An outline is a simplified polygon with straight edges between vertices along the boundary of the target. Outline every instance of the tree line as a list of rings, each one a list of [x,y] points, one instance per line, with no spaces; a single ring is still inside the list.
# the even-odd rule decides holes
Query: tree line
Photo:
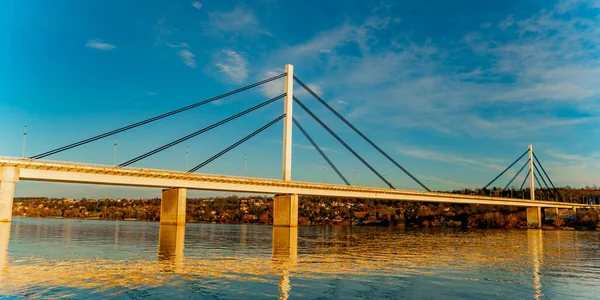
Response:
[[[524,208],[497,206],[432,203],[426,204],[413,202],[371,199],[336,198],[313,196],[301,196],[299,200],[299,225],[365,225],[388,226],[480,228],[513,228],[526,227],[526,214]],[[16,198],[13,207],[13,216],[75,218],[90,219],[160,221],[160,199],[89,199],[83,198],[79,200],[39,198]],[[247,197],[232,196],[213,198],[187,198],[186,216],[187,222],[246,223],[272,224],[272,198],[259,196]],[[561,220],[549,222],[563,225],[597,228],[598,214],[593,211],[581,211],[571,220]],[[600,198],[600,190],[561,188],[560,191],[565,198],[583,201],[596,197]],[[499,188],[488,190],[456,190],[451,193],[490,195],[511,197]],[[528,191],[519,191],[526,200]],[[536,200],[541,193],[536,190]]]

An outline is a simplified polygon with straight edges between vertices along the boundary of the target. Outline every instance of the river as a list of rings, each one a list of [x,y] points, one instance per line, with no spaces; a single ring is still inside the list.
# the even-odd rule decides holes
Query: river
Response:
[[[399,228],[359,227],[301,227],[294,229],[255,225],[190,224],[183,226],[161,226],[157,223],[87,220],[14,218],[12,223],[0,223],[0,298],[54,298],[179,299],[196,298],[219,299],[475,299],[600,299],[600,232],[520,230],[449,231],[445,230],[407,230]]]

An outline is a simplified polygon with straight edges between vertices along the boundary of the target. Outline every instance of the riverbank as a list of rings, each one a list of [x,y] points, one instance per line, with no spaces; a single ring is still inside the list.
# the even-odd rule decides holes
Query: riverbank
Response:
[[[527,228],[526,215],[524,208],[468,205],[427,204],[395,201],[343,199],[312,197],[300,197],[298,225],[365,226],[432,228],[440,227],[472,229],[520,229]],[[13,216],[52,218],[65,218],[97,220],[150,221],[160,221],[160,199],[58,199],[34,198],[32,199],[16,199],[13,208]],[[235,197],[187,199],[186,223],[257,224],[272,224],[272,198],[262,197],[247,197],[243,198]],[[558,216],[547,215],[542,225],[563,228],[583,229],[594,230],[600,227],[598,212],[594,210],[581,210],[577,211],[561,210]]]

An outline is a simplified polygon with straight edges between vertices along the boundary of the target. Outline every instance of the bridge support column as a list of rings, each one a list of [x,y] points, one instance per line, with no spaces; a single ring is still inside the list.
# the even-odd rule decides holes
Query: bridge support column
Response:
[[[554,214],[553,218],[555,217],[559,217],[560,215],[559,213],[559,209],[557,208],[553,208],[552,211]]]
[[[539,227],[542,225],[541,216],[541,208],[539,207],[528,207],[527,210],[527,226],[532,227]]]
[[[186,188],[173,188],[171,189],[166,189],[162,191],[161,210],[160,220],[160,224],[173,225],[185,225],[186,217]]]
[[[12,217],[12,209],[14,197],[15,188],[15,184],[19,181],[19,169],[12,167],[1,167],[0,170],[0,222],[10,222]]]
[[[273,226],[286,227],[297,227],[298,223],[298,194],[289,194],[287,195],[276,195],[274,198],[273,223]]]

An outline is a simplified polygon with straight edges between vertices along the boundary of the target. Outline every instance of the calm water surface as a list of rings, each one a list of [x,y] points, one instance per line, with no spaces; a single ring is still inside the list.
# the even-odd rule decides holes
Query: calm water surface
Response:
[[[164,226],[154,223],[14,218],[12,224],[0,224],[0,298],[80,298],[163,299],[167,298],[248,299],[278,298],[283,299],[328,299],[332,298],[363,299],[600,299],[600,232],[544,231],[408,231],[396,228],[336,227],[302,227],[294,229],[239,225],[188,224],[184,227]]]

